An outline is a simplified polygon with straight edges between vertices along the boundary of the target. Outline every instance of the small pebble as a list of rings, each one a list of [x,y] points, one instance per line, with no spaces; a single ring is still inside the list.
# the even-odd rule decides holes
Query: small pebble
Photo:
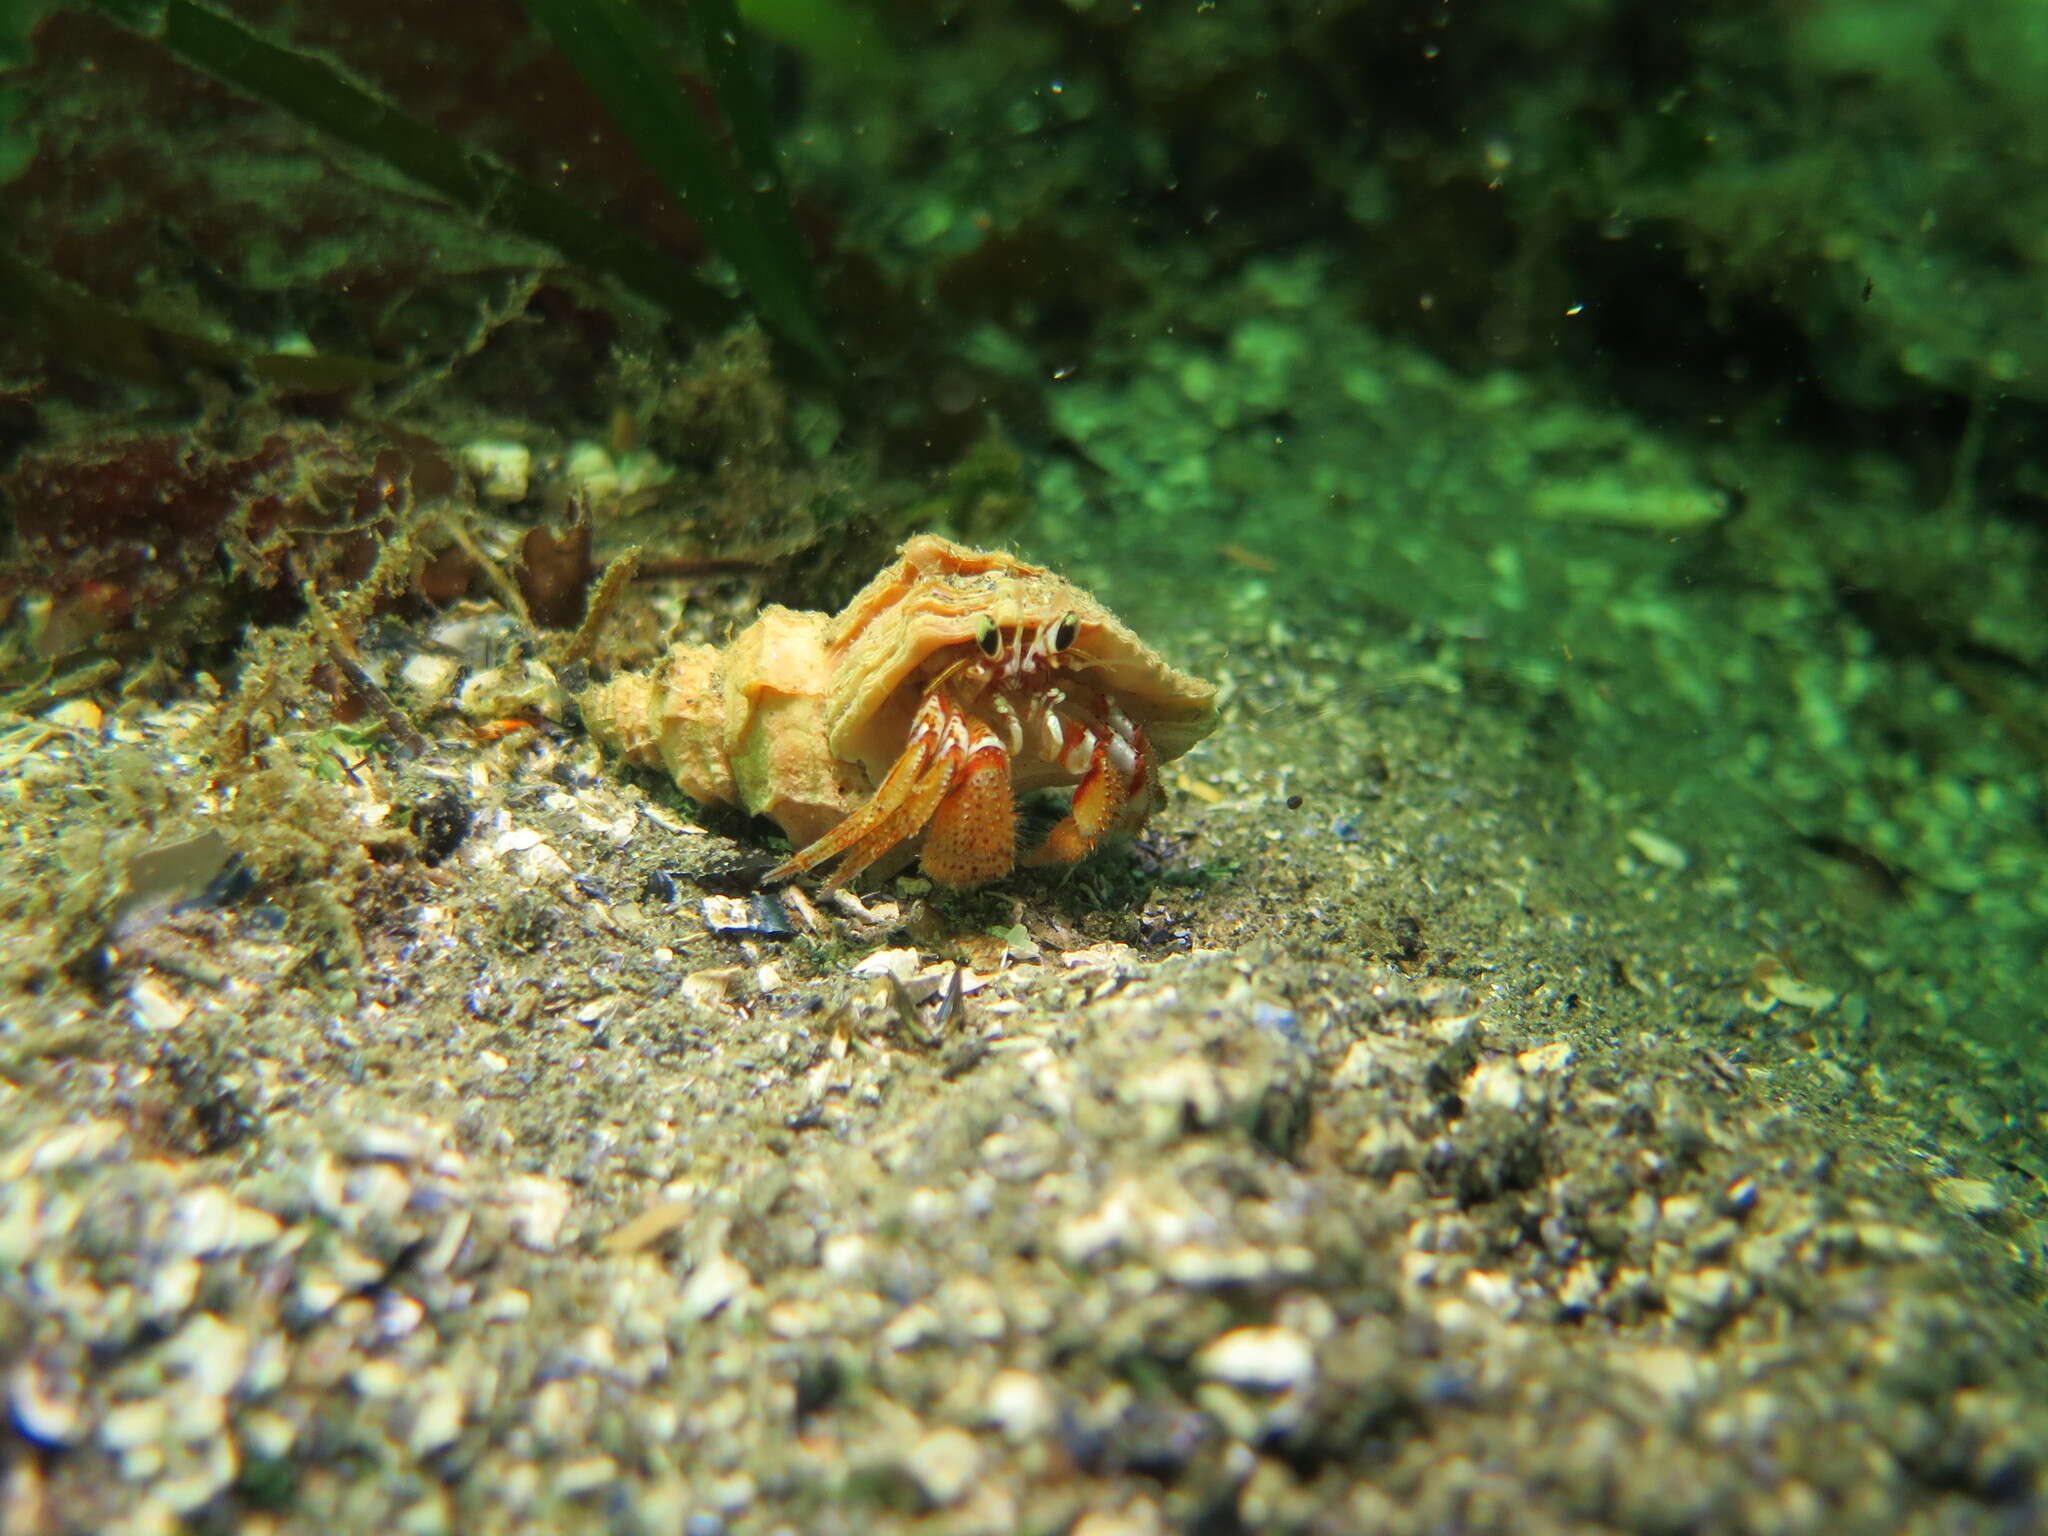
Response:
[[[84,1432],[84,1416],[80,1402],[81,1385],[74,1373],[47,1368],[31,1360],[20,1363],[9,1373],[6,1396],[8,1409],[16,1427],[27,1440],[49,1449],[64,1449],[77,1441]]]
[[[99,1440],[108,1450],[120,1453],[162,1440],[167,1436],[170,1422],[167,1406],[160,1398],[145,1398],[111,1405],[106,1411],[99,1426]]]
[[[566,711],[568,696],[553,671],[542,661],[530,660],[475,672],[462,686],[457,696],[457,707],[465,717],[482,723],[518,716],[536,715],[549,719],[560,719]]]
[[[501,1324],[518,1322],[530,1314],[532,1303],[530,1293],[520,1288],[510,1288],[492,1295],[482,1305],[480,1314],[486,1321]]]
[[[462,1394],[451,1381],[442,1376],[428,1383],[414,1404],[411,1425],[406,1442],[415,1456],[428,1456],[453,1444],[460,1432],[463,1420]]]
[[[537,1252],[552,1252],[558,1242],[570,1208],[571,1195],[568,1186],[557,1180],[538,1175],[520,1175],[506,1181],[502,1196],[509,1207],[513,1236],[521,1245]]]
[[[1050,1390],[1039,1376],[1021,1370],[1009,1369],[1000,1372],[990,1381],[985,1398],[985,1410],[989,1421],[1013,1442],[1029,1441],[1052,1427],[1056,1415],[1056,1404]]]
[[[158,1033],[174,1030],[183,1025],[190,1013],[190,1005],[181,1000],[159,981],[152,976],[140,976],[131,984],[128,995],[132,1014],[137,1024],[144,1030]]]
[[[1948,1207],[1963,1214],[1981,1216],[1994,1214],[2002,1208],[2003,1199],[1995,1184],[1985,1180],[1968,1178],[1940,1179],[1934,1185],[1935,1194]]]
[[[899,981],[906,982],[918,971],[920,957],[918,951],[912,948],[885,948],[872,953],[851,967],[850,974],[859,977],[878,977],[893,974]]]
[[[1231,1330],[1208,1344],[1195,1358],[1196,1369],[1203,1377],[1248,1390],[1275,1392],[1299,1389],[1312,1382],[1315,1368],[1313,1344],[1294,1329],[1273,1326],[1249,1326]]]
[[[573,1461],[562,1467],[554,1477],[554,1490],[561,1498],[574,1499],[590,1496],[616,1484],[619,1479],[619,1466],[610,1455],[596,1454]]]
[[[943,1507],[960,1502],[982,1469],[981,1447],[972,1435],[958,1428],[944,1427],[929,1431],[921,1436],[904,1458],[904,1469],[933,1505]]]
[[[682,1290],[679,1301],[684,1316],[693,1320],[704,1320],[721,1310],[752,1285],[752,1276],[746,1268],[722,1253],[715,1253],[694,1269]]]
[[[766,893],[757,893],[748,898],[706,897],[699,905],[707,932],[722,935],[745,935],[776,938],[792,937],[796,930],[780,903],[774,896]]]
[[[80,697],[64,701],[43,712],[40,718],[47,723],[68,729],[86,732],[97,732],[103,723],[104,713],[92,699]]]
[[[1690,858],[1685,849],[1676,843],[1646,828],[1636,828],[1626,834],[1628,840],[1645,859],[1664,868],[1674,871],[1683,871],[1689,866]]]
[[[532,463],[532,451],[522,444],[508,441],[477,440],[458,449],[459,462],[474,484],[480,499],[502,505],[522,501],[528,493]]]
[[[461,672],[461,665],[454,658],[429,652],[423,652],[410,657],[400,669],[399,679],[421,706],[431,709],[445,700],[455,687]]]

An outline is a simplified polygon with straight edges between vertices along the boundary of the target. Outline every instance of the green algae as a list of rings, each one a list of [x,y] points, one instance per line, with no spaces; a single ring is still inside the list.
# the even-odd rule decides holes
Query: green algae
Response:
[[[1559,770],[1611,812],[1681,836],[1722,878],[1778,861],[1777,883],[1813,880],[1845,897],[1844,932],[1824,938],[1815,957],[1838,989],[1888,993],[1887,1024],[2023,1048],[2034,1031],[2048,921],[2039,873],[2048,859],[2033,743],[1957,670],[1969,644],[2011,657],[2042,656],[2045,622],[2031,586],[2044,552],[2025,531],[1977,519],[1929,519],[1877,461],[1859,464],[1853,490],[1824,458],[1776,448],[1736,460],[1504,375],[1462,379],[1419,354],[1329,317],[1298,280],[1253,269],[1239,289],[1175,322],[1214,320],[1216,341],[1142,340],[1123,364],[1051,390],[1048,412],[1096,475],[1049,463],[1039,483],[1048,533],[1113,591],[1124,562],[1172,560],[1179,586],[1307,637],[1339,631],[1404,643],[1450,669],[1449,687],[1469,697],[1491,675],[1512,685],[1506,701],[1559,746]],[[1934,633],[1909,644],[1852,595],[1904,590]],[[1249,351],[1295,363],[1285,429],[1274,431],[1271,375],[1233,362]],[[1274,569],[1247,576],[1216,551],[1242,545]]]
[[[807,268],[769,138],[765,107],[741,49],[739,24],[731,5],[692,3],[684,11],[711,63],[711,74],[733,126],[740,165],[729,165],[690,101],[663,66],[660,39],[632,0],[524,0],[641,152],[734,269],[769,323],[829,367],[832,358],[817,317]]]
[[[267,1331],[271,1298],[346,1297],[278,1345],[320,1352],[285,1381],[303,1523],[574,1524],[1039,1529],[1997,1529],[2040,1504],[2041,1191],[2044,610],[2028,313],[2007,361],[1985,339],[2038,260],[2000,219],[1920,222],[1924,143],[1980,144],[2022,70],[1959,102],[1992,37],[2017,64],[2038,54],[2017,8],[1827,7],[1659,24],[1600,3],[1384,29],[1385,8],[1343,3],[1233,14],[1094,6],[949,8],[907,77],[805,102],[798,180],[844,216],[836,318],[872,321],[858,364],[884,449],[851,408],[801,436],[917,464],[923,485],[878,516],[871,480],[785,498],[746,453],[794,433],[763,348],[742,336],[707,408],[678,352],[636,333],[596,399],[562,405],[549,379],[439,373],[418,397],[460,426],[526,429],[543,495],[559,489],[537,415],[692,467],[597,524],[623,546],[629,517],[746,521],[780,575],[669,569],[612,589],[605,662],[744,621],[776,578],[815,593],[869,574],[878,522],[970,521],[1037,493],[1019,545],[1089,585],[1171,657],[1225,683],[1227,727],[1169,773],[1172,798],[1135,849],[956,900],[896,882],[791,942],[706,931],[697,902],[743,890],[774,855],[760,829],[605,776],[568,719],[488,744],[437,703],[419,705],[428,754],[404,767],[304,706],[297,665],[263,688],[278,767],[247,808],[335,838],[273,867],[291,942],[267,943],[258,910],[187,912],[117,963],[95,998],[50,975],[24,1006],[54,1015],[138,996],[192,1002],[256,1128],[228,1167],[165,1154],[50,1174],[48,1188],[116,1212],[166,1164],[276,1208],[292,1237],[247,1262],[203,1248],[205,1309]],[[10,1114],[127,1123],[193,1099],[134,1031],[72,1027],[6,1058]],[[471,597],[451,611],[359,614],[366,664],[498,668],[527,649]],[[182,772],[178,686],[161,676],[75,769],[83,826],[116,746]],[[951,1013],[847,972],[882,945],[996,973]],[[42,1463],[52,1505],[91,1528],[135,1485],[92,1437]],[[1312,1340],[1316,1384],[1203,1372],[1211,1335],[1246,1327]],[[115,1286],[178,1238],[141,1226],[119,1265],[49,1233],[41,1267]],[[7,1292],[42,1340],[89,1337],[78,1284]],[[263,1503],[267,1408],[232,1414],[251,1482],[216,1508]],[[556,512],[540,502],[472,514],[480,548],[507,548]],[[1875,83],[1888,121],[1873,136],[1820,133]],[[75,677],[29,667],[10,705],[45,712]],[[1961,204],[2030,175],[2027,131]],[[49,748],[63,716],[9,732],[10,770]],[[349,903],[359,954],[321,935],[320,898]],[[352,1134],[415,1116],[446,1124],[419,1141]],[[453,783],[481,835],[434,831]],[[522,1200],[572,1213],[559,1252]],[[292,1248],[309,1207],[348,1236]],[[260,639],[233,657],[256,682],[281,653]],[[37,1203],[12,1196],[0,1232],[34,1231]],[[568,311],[535,306],[518,328],[557,335]],[[397,831],[373,847],[343,810]]]
[[[727,298],[681,265],[553,192],[497,164],[390,105],[325,61],[269,41],[229,16],[186,0],[101,0],[104,9],[159,40],[167,50],[379,160],[499,229],[547,244],[698,327],[712,330],[730,321],[733,311]],[[818,346],[821,340],[785,268],[764,265],[768,258],[749,222],[724,211],[738,204],[727,176],[708,155],[664,162],[676,188],[698,187],[694,210],[705,213],[710,232],[734,242],[729,253],[742,272],[756,279],[766,311],[805,345]],[[642,108],[669,131],[652,141],[676,155],[678,144],[695,144],[677,126],[695,121],[676,109],[672,90]],[[616,48],[583,60],[594,70],[620,56]]]

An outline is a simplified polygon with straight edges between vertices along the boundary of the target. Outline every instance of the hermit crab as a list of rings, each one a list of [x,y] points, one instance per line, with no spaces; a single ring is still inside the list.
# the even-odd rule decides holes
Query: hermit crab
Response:
[[[1001,552],[970,549],[933,535],[918,535],[836,616],[770,605],[726,646],[677,645],[650,674],[623,674],[582,697],[584,720],[598,742],[637,766],[663,768],[699,802],[741,805],[778,823],[798,849],[765,877],[777,882],[837,861],[827,884],[841,886],[875,863],[918,853],[924,873],[943,885],[969,886],[1000,878],[1018,864],[1016,796],[1035,789],[1075,785],[1065,812],[1021,863],[1067,864],[1138,828],[1164,798],[1158,768],[1209,734],[1218,718],[1214,686],[1171,667],[1089,594],[1047,570]]]

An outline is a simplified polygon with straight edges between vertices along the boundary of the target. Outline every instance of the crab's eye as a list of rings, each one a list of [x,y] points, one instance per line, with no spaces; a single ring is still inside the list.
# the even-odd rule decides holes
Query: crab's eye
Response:
[[[990,658],[996,657],[1000,651],[1001,641],[1000,631],[994,621],[984,614],[978,619],[975,638],[977,646],[984,655]]]
[[[1071,647],[1078,638],[1079,620],[1076,614],[1069,612],[1060,619],[1052,634],[1052,646],[1055,651],[1063,651]]]

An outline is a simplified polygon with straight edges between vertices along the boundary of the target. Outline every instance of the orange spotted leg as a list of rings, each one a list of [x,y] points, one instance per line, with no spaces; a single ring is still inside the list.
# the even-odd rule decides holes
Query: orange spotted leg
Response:
[[[808,871],[844,853],[847,859],[828,881],[829,887],[840,888],[896,845],[921,830],[952,783],[964,737],[959,720],[936,693],[925,700],[915,720],[908,745],[868,803],[817,840],[798,851],[763,877],[764,883],[780,881]]]
[[[1132,829],[1150,807],[1155,769],[1150,749],[1141,729],[1132,725],[1126,737],[1114,731],[1094,730],[1089,764],[1073,794],[1068,814],[1051,829],[1043,843],[1023,860],[1027,867],[1076,862],[1090,855],[1111,836]]]
[[[941,885],[970,886],[1003,877],[1015,866],[1015,802],[1012,790],[1009,752],[989,728],[977,724],[967,759],[936,811],[920,859],[923,872]]]

